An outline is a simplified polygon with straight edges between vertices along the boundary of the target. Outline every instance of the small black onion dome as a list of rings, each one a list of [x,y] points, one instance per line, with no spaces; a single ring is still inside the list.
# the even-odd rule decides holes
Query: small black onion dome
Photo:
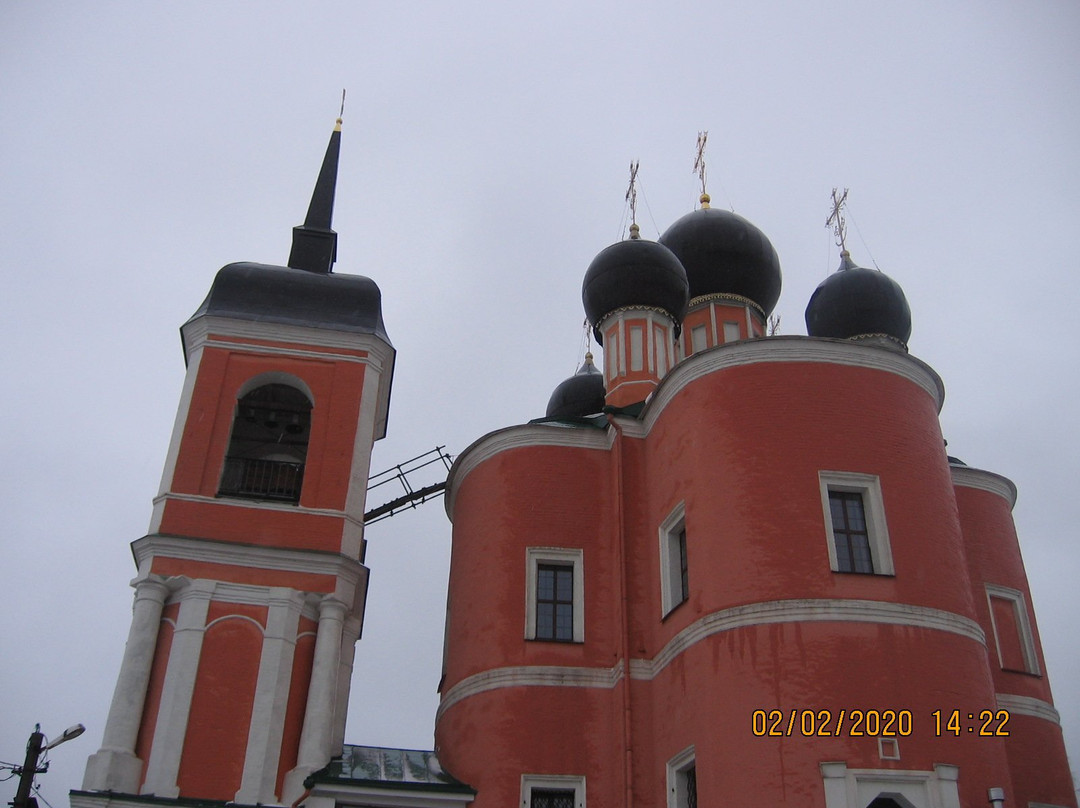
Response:
[[[659,243],[638,238],[638,225],[631,225],[631,238],[616,243],[602,250],[589,265],[582,285],[582,300],[588,320],[598,341],[602,345],[602,336],[597,326],[610,314],[623,308],[653,308],[662,310],[674,319],[676,335],[680,332],[682,321],[688,308],[689,294],[686,273],[678,258],[667,248]]]
[[[823,281],[812,294],[805,312],[807,331],[811,337],[849,338],[884,335],[906,345],[911,333],[911,312],[903,291],[897,282],[878,270],[859,267],[851,261],[849,253],[845,249],[841,254],[841,264],[838,270]]]
[[[574,375],[561,382],[554,390],[547,405],[546,418],[582,417],[601,412],[605,406],[606,394],[603,375],[593,362],[593,354],[586,353],[584,362]]]
[[[726,294],[748,299],[758,306],[766,317],[772,312],[780,296],[782,280],[779,258],[770,241],[754,224],[732,212],[708,207],[708,195],[702,194],[702,208],[685,215],[672,224],[660,237],[659,242],[674,252],[684,266],[688,278],[691,299],[714,294]]]

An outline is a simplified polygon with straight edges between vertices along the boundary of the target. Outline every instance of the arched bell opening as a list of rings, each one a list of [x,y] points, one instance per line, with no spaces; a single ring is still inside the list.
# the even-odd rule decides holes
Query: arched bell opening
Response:
[[[274,383],[258,387],[243,395],[238,401],[218,494],[222,496],[299,503],[310,433],[312,403],[304,393],[289,385]]]

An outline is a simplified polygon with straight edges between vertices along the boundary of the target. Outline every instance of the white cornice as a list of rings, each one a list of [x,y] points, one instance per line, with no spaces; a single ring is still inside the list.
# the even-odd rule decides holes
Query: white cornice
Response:
[[[611,689],[624,676],[623,666],[621,662],[610,668],[600,668],[565,666],[523,666],[499,668],[482,672],[461,680],[443,695],[436,716],[436,724],[444,712],[463,699],[492,690],[510,687],[566,687]]]
[[[153,500],[154,507],[165,501],[178,501],[217,505],[236,508],[307,514],[312,515],[339,518],[362,528],[363,524],[362,517],[357,517],[343,511],[331,509],[310,508],[297,505],[265,501],[206,496],[202,495],[169,492],[160,495]]]
[[[362,351],[368,353],[373,363],[381,367],[395,351],[386,341],[374,334],[332,329],[224,317],[212,315],[203,315],[184,324],[182,328],[185,344],[189,355],[210,340],[221,341],[223,337],[232,337],[244,340],[258,340],[276,343],[292,343],[296,350],[279,346],[255,345],[241,342],[240,347],[246,350],[303,354],[335,359],[359,359],[354,355],[304,351],[301,346],[314,346],[345,351]]]
[[[630,679],[651,681],[677,657],[698,643],[713,635],[734,629],[788,622],[861,622],[915,627],[957,634],[985,646],[985,634],[976,621],[957,614],[927,607],[878,601],[839,599],[793,599],[758,603],[717,611],[701,618],[675,635],[653,659],[631,658],[629,665]],[[612,688],[625,675],[621,662],[610,668],[543,666],[525,666],[498,668],[472,675],[458,682],[443,695],[436,716],[436,723],[444,712],[463,699],[491,690],[510,687],[542,686]]]
[[[610,450],[613,438],[609,430],[553,424],[528,424],[508,427],[486,434],[472,443],[456,459],[448,476],[445,503],[446,514],[452,519],[453,509],[457,488],[469,473],[485,461],[502,452],[524,447],[545,446],[558,446],[589,450]]]
[[[712,635],[734,629],[768,624],[798,622],[861,622],[909,626],[954,633],[985,645],[985,634],[977,622],[966,617],[945,611],[921,606],[879,601],[847,599],[792,599],[757,603],[721,610],[702,617],[675,635],[653,659],[633,659],[630,664],[630,677],[636,679],[652,679],[674,659],[692,646]]]
[[[1000,496],[1007,501],[1011,510],[1015,505],[1017,497],[1017,489],[1014,483],[1002,475],[972,467],[951,465],[950,470],[954,485],[981,490]]]
[[[865,368],[892,373],[914,383],[930,395],[939,413],[943,404],[945,393],[941,378],[926,363],[896,349],[842,340],[793,336],[774,336],[739,341],[713,347],[680,361],[662,381],[648,401],[640,419],[614,415],[616,423],[628,438],[645,438],[668,404],[687,386],[708,375],[731,368],[769,362],[834,364]],[[487,434],[476,440],[459,455],[448,477],[445,505],[447,514],[452,518],[456,488],[472,470],[491,457],[505,450],[533,446],[562,446],[585,449],[610,449],[614,439],[614,432],[548,423],[507,427]]]
[[[700,378],[725,369],[761,363],[814,363],[853,366],[893,373],[918,385],[932,397],[939,413],[944,402],[945,390],[940,377],[926,363],[898,350],[842,340],[796,336],[773,336],[723,344],[692,355],[677,364],[661,382],[641,416],[647,432],[670,401],[684,388]]]
[[[333,576],[354,585],[368,570],[357,560],[342,554],[261,546],[158,534],[151,534],[132,542],[132,550],[138,568],[155,557],[165,557],[182,560],[252,568]]]
[[[332,800],[334,806],[379,806],[383,808],[457,808],[475,800],[475,792],[465,792],[448,789],[441,790],[428,784],[417,784],[415,788],[410,788],[408,783],[390,783],[383,788],[371,784],[315,782],[306,801],[311,805],[316,805],[323,799]]]
[[[1060,714],[1052,704],[1036,698],[1014,694],[996,693],[997,706],[1010,712],[1038,718],[1060,725]]]

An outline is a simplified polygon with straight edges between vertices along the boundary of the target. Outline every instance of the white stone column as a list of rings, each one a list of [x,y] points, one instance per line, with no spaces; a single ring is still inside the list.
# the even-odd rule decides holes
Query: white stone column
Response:
[[[291,680],[299,620],[302,604],[301,594],[288,588],[275,588],[270,591],[267,620],[254,699],[241,786],[235,797],[235,802],[249,805],[278,803],[275,790]]]
[[[145,780],[140,793],[173,798],[179,796],[177,778],[197,675],[209,607],[215,584],[207,580],[196,580],[180,595],[180,607],[161,698]]]
[[[286,777],[282,798],[282,803],[289,804],[303,794],[303,781],[309,774],[322,768],[329,761],[341,651],[343,625],[347,607],[343,602],[326,595],[319,605],[320,614],[315,646],[312,671],[296,767]]]
[[[354,616],[345,621],[341,646],[340,663],[333,732],[331,738],[331,756],[335,755],[343,748],[348,706],[355,655],[355,645],[358,640],[363,620]]]
[[[136,581],[132,621],[117,682],[110,707],[101,748],[88,760],[82,787],[86,790],[107,790],[131,794],[137,792],[142,771],[142,762],[135,754],[135,747],[142,718],[144,704],[156,649],[163,607],[168,594],[168,588],[160,578],[148,578]]]

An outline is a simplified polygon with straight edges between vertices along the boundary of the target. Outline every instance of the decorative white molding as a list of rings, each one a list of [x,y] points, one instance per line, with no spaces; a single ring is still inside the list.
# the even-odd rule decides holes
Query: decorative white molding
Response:
[[[555,775],[521,774],[521,808],[529,808],[532,804],[531,794],[533,789],[561,789],[574,791],[574,808],[586,808],[586,778],[582,775]]]
[[[958,789],[959,767],[949,764],[935,764],[932,770],[868,769],[848,769],[846,762],[823,762],[819,764],[822,775],[825,798],[825,808],[862,808],[880,796],[888,796],[906,808],[925,806],[932,808],[961,808]]]
[[[870,551],[873,575],[893,575],[895,571],[892,557],[880,479],[877,475],[845,471],[831,471],[819,470],[818,475],[826,530],[830,568],[835,572],[840,572],[836,549],[836,540],[832,518],[830,491],[857,493],[861,495]]]
[[[695,765],[696,759],[695,745],[690,745],[670,759],[666,765],[666,808],[686,808],[688,801],[686,771]]]
[[[1023,657],[1026,672],[1037,675],[1041,673],[1025,596],[1020,590],[987,582],[985,586],[989,611],[1000,665],[1004,670],[1005,664],[999,630],[994,612],[993,597],[1012,603],[1015,623]]]
[[[950,465],[950,470],[954,486],[958,486],[982,490],[1000,496],[1009,503],[1010,510],[1014,507],[1017,499],[1017,489],[1014,483],[1006,477],[993,472],[967,466]]]
[[[694,645],[715,634],[739,628],[787,622],[863,622],[907,626],[949,632],[985,645],[985,635],[978,623],[960,615],[926,607],[877,601],[837,599],[793,599],[752,604],[719,611],[705,616],[681,631],[652,659],[635,658],[629,661],[629,677],[636,680],[652,680],[677,657]],[[449,708],[465,699],[490,690],[509,687],[566,687],[611,688],[625,675],[622,661],[611,668],[544,666],[523,666],[496,668],[466,677],[445,692],[437,710],[436,723]]]
[[[600,668],[561,666],[524,666],[497,668],[469,676],[457,683],[444,694],[436,713],[436,723],[447,710],[464,699],[492,690],[510,687],[570,687],[612,689],[624,676],[624,666],[621,662],[610,668]]]
[[[448,476],[445,500],[446,512],[452,521],[456,492],[461,483],[474,469],[497,454],[515,449],[538,446],[560,446],[579,449],[608,451],[612,445],[613,435],[610,430],[561,426],[550,424],[527,424],[508,427],[489,433],[476,440],[460,454],[454,463]]]
[[[768,362],[837,364],[889,372],[915,383],[931,396],[939,413],[943,404],[945,393],[942,381],[929,365],[909,355],[895,350],[843,340],[797,336],[775,336],[753,339],[717,346],[693,355],[677,365],[662,382],[643,413],[643,419],[650,430],[664,408],[681,390],[696,380],[725,369]]]
[[[156,497],[153,501],[155,507],[167,501],[181,501],[215,505],[252,510],[274,511],[286,513],[297,513],[340,518],[359,526],[363,526],[362,515],[356,516],[345,511],[321,508],[313,508],[277,502],[229,498],[176,492],[167,492]]]
[[[730,368],[770,362],[832,364],[866,368],[895,374],[914,383],[931,396],[939,413],[943,404],[945,393],[941,379],[929,365],[907,354],[892,349],[840,340],[799,336],[775,336],[750,339],[715,346],[678,362],[662,380],[647,402],[641,418],[615,417],[627,438],[645,438],[666,407],[685,387],[710,374]],[[576,427],[568,428],[550,424],[527,424],[498,430],[478,438],[458,456],[448,477],[445,504],[447,514],[452,520],[457,488],[469,473],[494,455],[511,449],[535,446],[565,446],[571,448],[609,450],[614,438],[610,431]]]
[[[213,315],[203,315],[181,326],[188,355],[210,342],[244,351],[287,353],[293,355],[308,355],[336,361],[363,359],[351,353],[334,353],[333,349],[348,352],[365,352],[380,366],[384,365],[388,356],[393,356],[394,350],[382,338],[371,333],[270,322],[266,322]],[[228,343],[228,337],[273,343],[273,345],[253,344],[249,342]],[[300,345],[332,349],[331,351],[306,351]],[[294,350],[280,347],[282,343],[296,346]]]
[[[452,791],[437,791],[428,786],[410,791],[407,785],[394,784],[387,788],[365,785],[353,785],[319,782],[314,785],[309,796],[303,802],[309,808],[334,808],[338,806],[377,806],[381,808],[462,808],[475,799],[475,794]],[[132,806],[132,808],[146,808],[146,806]],[[115,806],[115,808],[127,808],[127,806]],[[85,808],[82,806],[72,806],[72,808]]]
[[[1001,709],[1009,710],[1009,712],[1038,718],[1060,725],[1060,714],[1051,703],[1032,697],[1002,693],[996,693],[997,706]]]
[[[213,540],[154,534],[135,540],[131,546],[137,564],[141,569],[144,563],[156,557],[166,557],[174,559],[271,570],[290,571],[337,577],[354,584],[366,575],[367,568],[356,559],[337,553],[240,544]]]
[[[573,569],[572,611],[573,615],[573,641],[579,643],[584,641],[585,622],[584,617],[584,591],[583,550],[579,548],[551,547],[527,547],[526,552],[526,602],[525,607],[526,617],[524,639],[529,640],[536,640],[537,598],[537,584],[538,568],[539,564],[570,565]]]
[[[909,626],[953,633],[985,645],[985,634],[977,622],[957,614],[927,607],[878,601],[847,599],[791,599],[750,604],[714,612],[699,619],[675,635],[654,659],[632,659],[629,666],[631,679],[653,679],[673,660],[692,646],[712,635],[733,629],[778,623],[797,622],[863,622]]]
[[[658,528],[661,595],[661,618],[666,617],[674,608],[687,600],[690,592],[683,592],[682,587],[680,543],[680,531],[685,537],[685,502],[679,502]],[[675,600],[677,594],[679,599]]]

